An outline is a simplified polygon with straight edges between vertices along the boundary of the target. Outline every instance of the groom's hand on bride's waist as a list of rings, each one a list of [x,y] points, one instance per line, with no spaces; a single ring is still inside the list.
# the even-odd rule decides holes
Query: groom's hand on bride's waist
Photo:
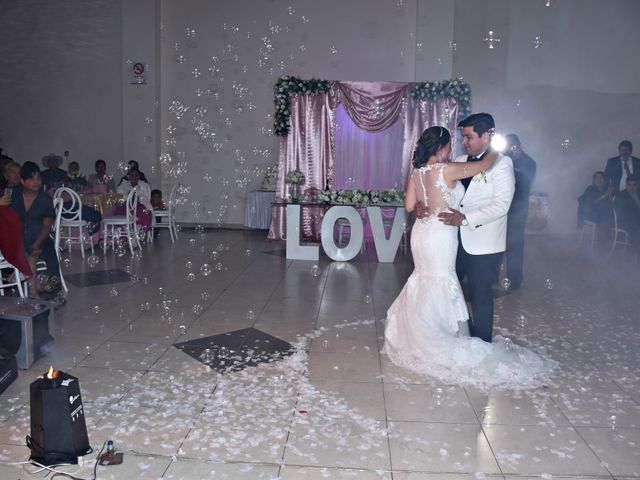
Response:
[[[429,216],[430,212],[430,211],[429,207],[425,206],[422,202],[418,201],[415,206],[416,217],[419,218],[425,218]]]
[[[459,211],[451,208],[449,212],[442,212],[438,214],[438,219],[444,224],[454,226],[458,226],[462,225],[464,218],[465,220],[465,215]]]

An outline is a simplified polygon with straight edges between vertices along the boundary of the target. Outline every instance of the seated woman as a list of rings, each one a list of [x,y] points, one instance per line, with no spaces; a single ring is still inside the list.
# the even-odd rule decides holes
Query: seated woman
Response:
[[[56,290],[60,288],[59,284],[55,285],[52,279],[59,277],[59,266],[53,241],[49,236],[55,217],[55,213],[52,198],[42,190],[42,181],[39,167],[34,162],[25,162],[20,170],[21,185],[12,191],[11,205],[20,218],[22,225],[22,235],[27,256],[31,271],[36,273],[36,262],[43,259],[46,263],[50,281],[47,295],[52,297]],[[29,279],[30,296],[38,298],[40,293],[36,274]]]
[[[63,184],[68,187],[77,192],[81,192],[87,187],[88,183],[84,176],[80,172],[80,166],[78,162],[74,161],[69,163],[68,175],[68,179]]]
[[[31,277],[32,273],[25,250],[22,234],[22,226],[18,215],[15,210],[10,207],[11,203],[12,191],[5,189],[0,195],[0,225],[3,225],[0,229],[0,252],[8,262],[17,268],[24,276],[26,280]]]
[[[138,162],[134,160],[130,160],[128,163],[128,171],[126,175],[121,178],[119,183],[118,186],[119,186],[125,181],[129,181],[129,176],[131,171],[134,170],[138,171],[140,180],[144,182],[148,183],[148,181],[145,176],[143,172],[140,171]]]
[[[129,180],[125,180],[118,186],[117,191],[125,201],[127,196],[132,189],[137,188],[138,198],[137,219],[136,223],[146,229],[146,231],[150,231],[152,223],[152,214],[153,208],[150,202],[151,191],[149,184],[141,179],[140,172],[133,168],[129,173]],[[126,204],[124,203],[116,208],[115,215],[122,215],[126,214]]]
[[[11,161],[4,166],[3,173],[3,177],[5,181],[3,188],[7,188],[12,189],[20,185],[20,166],[18,163]]]
[[[89,176],[88,181],[89,186],[94,193],[106,193],[115,191],[116,188],[113,176],[106,174],[106,162],[99,158],[95,163],[95,169],[96,173]]]

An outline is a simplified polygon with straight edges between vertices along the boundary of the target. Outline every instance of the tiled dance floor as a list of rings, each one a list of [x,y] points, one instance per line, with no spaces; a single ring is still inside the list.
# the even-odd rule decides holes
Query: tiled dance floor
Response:
[[[377,264],[371,245],[366,255],[348,263],[332,263],[324,256],[315,270],[312,262],[286,261],[281,244],[266,242],[264,232],[212,230],[204,234],[185,231],[173,246],[165,234],[139,256],[117,258],[111,251],[92,268],[75,251],[64,270],[70,275],[88,273],[71,281],[67,305],[56,311],[56,346],[0,396],[0,479],[42,478],[45,474],[27,475],[20,464],[29,456],[24,437],[29,433],[28,385],[51,365],[78,377],[84,398],[90,442],[97,449],[109,438],[125,453],[124,465],[98,469],[99,479],[383,479],[406,480],[564,478],[637,478],[640,474],[640,369],[639,266],[625,261],[597,262],[572,248],[571,239],[528,238],[527,275],[522,290],[496,299],[496,331],[519,343],[541,345],[561,366],[552,383],[538,390],[481,392],[455,385],[441,385],[398,369],[379,354],[386,311],[411,271],[410,257],[399,254],[394,264]],[[203,345],[201,340],[251,327],[295,346],[288,354],[270,358],[265,337],[256,337],[246,348],[211,346],[208,360],[173,345]],[[94,284],[86,279],[105,277],[96,272],[118,269],[131,275],[130,281]],[[234,354],[257,365],[225,372],[219,362],[234,363]],[[90,466],[67,469],[90,479]]]

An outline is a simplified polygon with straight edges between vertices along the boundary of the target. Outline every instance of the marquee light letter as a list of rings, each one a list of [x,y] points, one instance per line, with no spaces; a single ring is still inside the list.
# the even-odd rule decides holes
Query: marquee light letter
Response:
[[[339,261],[347,261],[353,259],[359,252],[362,246],[363,240],[363,223],[361,217],[355,208],[348,206],[337,206],[329,209],[326,213],[323,219],[321,229],[321,239],[323,248],[325,252],[332,260]],[[335,222],[340,218],[344,218],[349,222],[350,233],[348,245],[343,248],[339,248],[334,241],[334,228]]]
[[[313,245],[304,246],[300,244],[300,229],[301,209],[300,205],[287,205],[286,210],[287,222],[286,239],[286,259],[319,261],[319,246]]]
[[[387,240],[383,222],[382,211],[380,207],[367,207],[367,212],[372,230],[375,247],[379,263],[393,263],[403,232],[403,227],[406,223],[406,212],[404,208],[397,208],[395,214],[389,238]]]

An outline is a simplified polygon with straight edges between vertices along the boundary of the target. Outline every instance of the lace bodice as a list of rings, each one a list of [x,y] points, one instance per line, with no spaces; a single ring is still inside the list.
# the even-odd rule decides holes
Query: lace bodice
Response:
[[[415,170],[411,175],[411,179],[414,183],[416,190],[417,199],[429,207],[431,212],[427,220],[432,218],[442,211],[446,211],[451,208],[458,209],[465,191],[459,180],[453,188],[449,188],[446,183],[444,177],[444,169],[447,163],[433,163]]]

